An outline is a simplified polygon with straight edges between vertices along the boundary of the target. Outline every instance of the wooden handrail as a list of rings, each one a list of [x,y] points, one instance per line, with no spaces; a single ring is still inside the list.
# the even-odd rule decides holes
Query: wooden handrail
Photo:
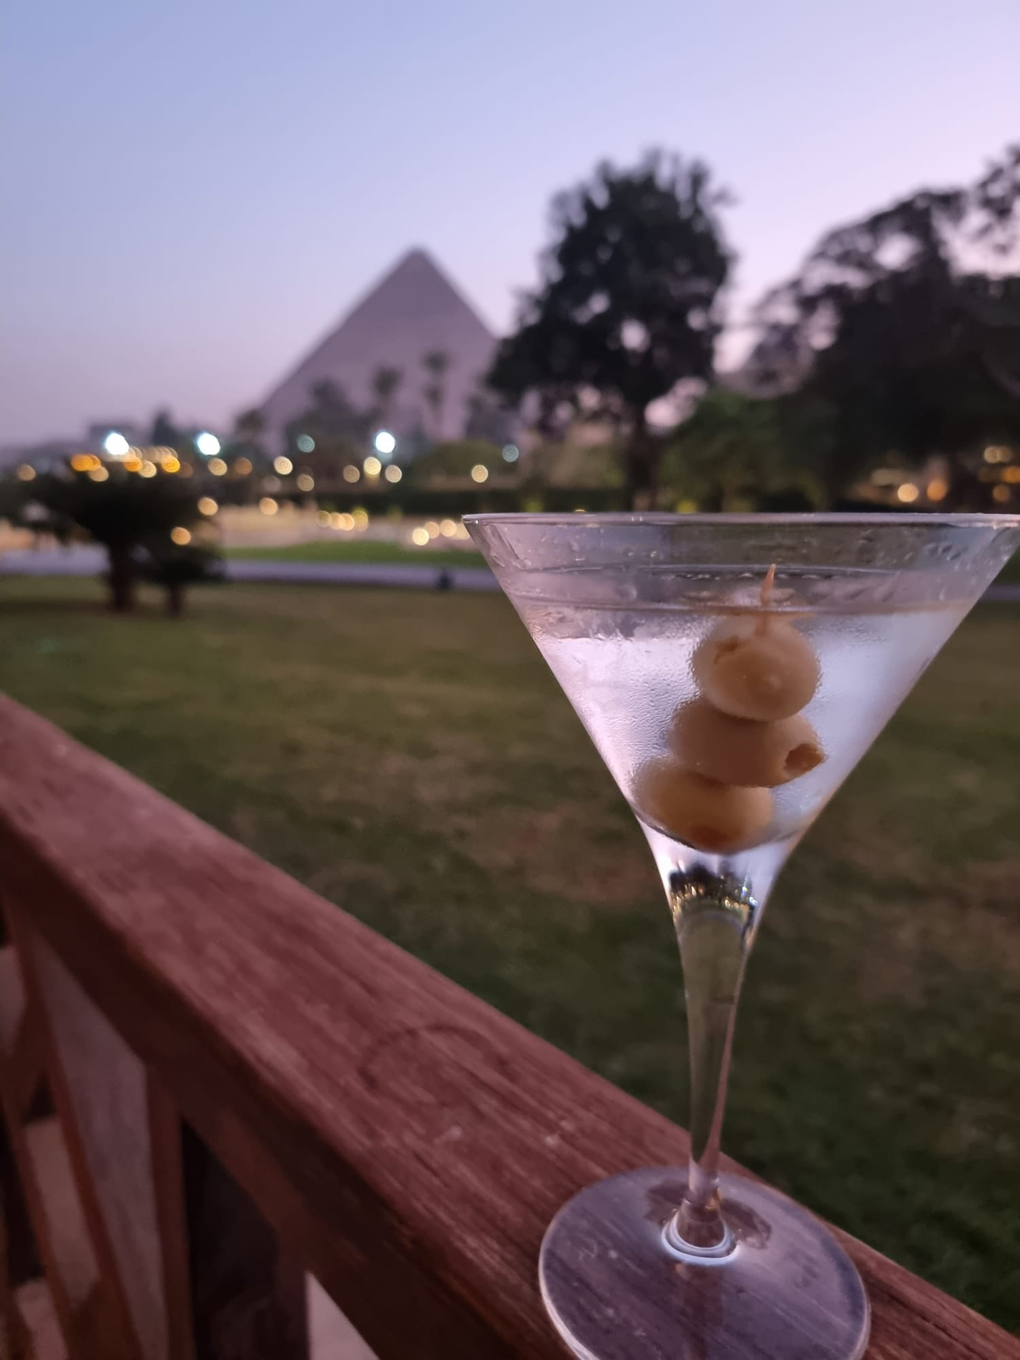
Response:
[[[240,1185],[294,1256],[314,1274],[382,1360],[478,1360],[482,1357],[563,1357],[538,1297],[535,1265],[543,1231],[557,1208],[586,1183],[630,1167],[683,1161],[687,1146],[684,1132],[368,929],[351,917],[9,699],[0,700],[0,891],[9,910],[62,964],[145,1066],[156,1085]],[[874,1309],[870,1358],[892,1360],[949,1356],[1002,1360],[1020,1357],[1020,1342],[866,1246],[839,1233],[863,1275]],[[163,1193],[158,1216],[174,1215]]]

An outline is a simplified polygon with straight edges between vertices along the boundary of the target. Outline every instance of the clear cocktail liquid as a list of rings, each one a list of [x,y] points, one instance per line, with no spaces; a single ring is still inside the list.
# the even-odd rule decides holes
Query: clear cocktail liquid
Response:
[[[870,582],[836,576],[830,582],[814,579],[803,593],[788,579],[779,583],[767,608],[760,606],[760,586],[744,572],[730,584],[718,573],[711,586],[675,584],[675,601],[656,599],[644,607],[629,603],[589,604],[576,600],[576,573],[547,573],[540,587],[533,579],[527,592],[512,592],[516,607],[620,787],[643,823],[662,833],[640,805],[636,788],[641,768],[657,756],[665,756],[671,723],[678,708],[699,698],[691,661],[695,651],[721,623],[736,616],[785,619],[807,639],[819,662],[821,679],[803,714],[816,730],[825,758],[815,769],[773,790],[773,821],[755,840],[758,846],[800,835],[841,784],[968,609],[970,602],[937,597],[908,608],[884,605],[881,573]]]

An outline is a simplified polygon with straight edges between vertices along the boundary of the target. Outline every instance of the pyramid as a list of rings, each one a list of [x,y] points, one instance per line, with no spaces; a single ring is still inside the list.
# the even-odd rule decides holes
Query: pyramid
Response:
[[[368,409],[373,403],[372,379],[381,366],[400,369],[403,376],[390,407],[387,423],[398,439],[421,429],[448,440],[464,436],[468,401],[490,364],[496,343],[495,337],[424,249],[412,249],[345,317],[340,323],[261,403],[269,437],[279,439],[286,425],[309,408],[311,386],[326,379],[335,382],[355,406]],[[434,350],[442,350],[450,360],[443,380],[445,392],[440,429],[434,430],[435,419],[422,393],[431,380],[423,366],[423,355]]]

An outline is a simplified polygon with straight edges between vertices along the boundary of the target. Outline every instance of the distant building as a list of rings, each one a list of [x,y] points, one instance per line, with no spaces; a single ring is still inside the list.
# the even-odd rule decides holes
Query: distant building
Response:
[[[84,434],[8,445],[0,448],[0,467],[13,463],[28,462],[39,471],[61,465],[72,455],[81,451],[102,455],[105,438],[113,431],[120,433],[132,444],[146,443],[141,426],[132,420],[90,421]]]
[[[124,436],[130,444],[146,444],[148,431],[131,419],[122,420],[92,421],[87,425],[86,446],[92,451],[99,452],[109,434],[114,431]]]
[[[401,376],[386,414],[386,424],[399,440],[423,433],[431,439],[458,439],[466,433],[470,400],[491,362],[497,339],[425,250],[411,250],[340,323],[260,404],[270,442],[280,444],[286,427],[310,408],[312,387],[326,379],[336,384],[358,410],[368,410],[374,405],[373,379],[382,367],[398,370]],[[423,365],[426,353],[441,351],[449,362],[441,381],[443,395],[438,417],[424,392],[434,380]]]

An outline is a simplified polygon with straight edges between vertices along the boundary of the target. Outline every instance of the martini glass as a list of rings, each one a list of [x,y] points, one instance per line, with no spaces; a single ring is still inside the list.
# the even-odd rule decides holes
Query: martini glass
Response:
[[[869,1331],[869,1305],[855,1266],[825,1228],[791,1200],[747,1178],[718,1173],[720,1138],[736,1009],[746,962],[770,891],[791,851],[1019,542],[1020,517],[964,515],[783,515],[761,516],[587,515],[468,515],[466,523],[634,811],[658,866],[677,933],[684,976],[691,1066],[689,1166],[630,1171],[581,1191],[552,1221],[541,1249],[540,1284],[550,1318],[574,1355],[594,1360],[846,1360],[863,1354]]]

